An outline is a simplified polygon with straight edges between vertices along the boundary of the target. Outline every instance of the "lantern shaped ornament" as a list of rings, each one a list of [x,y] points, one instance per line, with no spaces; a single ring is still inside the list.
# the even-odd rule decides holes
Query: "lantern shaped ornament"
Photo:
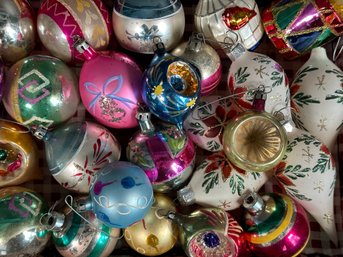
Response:
[[[220,58],[216,51],[209,45],[205,43],[205,41],[201,34],[194,34],[188,41],[181,44],[176,48],[172,51],[172,55],[179,56],[192,63],[198,68],[201,74],[201,96],[207,95],[214,91],[220,82],[222,77],[222,67]]]
[[[262,16],[263,23],[266,33],[279,52],[287,59],[293,59],[304,53],[308,52],[313,48],[323,45],[338,36],[343,35],[343,13],[341,1],[333,0],[329,1],[325,0],[299,0],[291,1],[279,0],[273,2],[270,6],[263,11]]]
[[[196,8],[194,19],[196,30],[204,35],[206,39],[211,39],[212,46],[217,50],[222,48],[221,42],[227,42],[226,38],[229,37],[234,42],[238,41],[239,43],[243,44],[246,49],[252,50],[256,48],[260,41],[264,33],[258,6],[254,0],[233,0],[200,0]]]
[[[169,124],[161,125],[155,128],[151,121],[151,113],[144,111],[140,111],[137,116],[142,131],[137,132],[128,143],[127,150],[127,157],[129,161],[138,165],[145,171],[153,186],[154,191],[166,193],[182,186],[191,175],[195,162],[195,156],[196,152],[193,143],[187,135],[187,134],[181,131],[174,125]]]
[[[110,38],[112,31],[110,15],[106,7],[101,0],[85,0],[81,1],[67,0],[46,0],[42,2],[39,11],[37,21],[38,34],[43,44],[50,52],[54,56],[68,63],[75,64],[79,64],[85,61],[84,56],[74,49],[74,37],[77,36],[83,38],[96,50],[105,50],[109,44]]]
[[[3,101],[5,108],[12,118],[18,122],[28,126],[39,125],[46,127],[56,126],[66,121],[74,115],[77,109],[79,102],[79,93],[77,89],[77,78],[73,70],[60,60],[51,56],[43,55],[32,55],[21,60],[14,64],[9,70],[6,75],[6,83],[4,89]]]
[[[290,197],[281,194],[271,193],[260,196],[255,193],[250,193],[244,197],[243,207],[246,208],[245,221],[243,227],[248,245],[254,256],[263,257],[270,257],[281,256],[285,257],[292,256],[296,256],[301,253],[306,246],[310,236],[310,227],[307,215],[301,205],[293,201]]]
[[[0,55],[3,61],[7,64],[12,64],[29,55],[34,48],[36,43],[37,36],[35,23],[36,23],[33,10],[30,5],[28,1],[24,0],[9,0],[5,1],[1,1],[0,6],[0,16],[1,20],[0,29],[1,33],[0,38]]]
[[[236,166],[244,170],[249,170],[259,172],[268,171],[277,165],[282,159],[285,153],[287,145],[287,138],[285,129],[275,117],[264,111],[266,95],[265,91],[256,91],[253,104],[253,110],[247,111],[241,113],[233,119],[229,121],[225,128],[223,136],[223,149],[228,159]]]
[[[38,149],[37,145],[27,129],[13,122],[0,119],[0,187],[23,184],[22,183],[37,179],[42,179],[43,174],[42,173],[38,166]]]
[[[200,71],[192,64],[179,57],[174,56],[166,52],[163,42],[157,42],[155,46],[155,55],[149,67],[145,72],[143,78],[143,86],[142,93],[143,99],[150,111],[152,113],[164,121],[177,125],[181,131],[183,128],[183,122],[185,119],[196,105],[199,99],[201,90],[201,78]]]
[[[89,122],[75,122],[68,123],[53,130],[48,132],[41,127],[33,128],[35,136],[44,140],[48,168],[55,179],[65,188],[72,191],[80,193],[89,193],[90,187],[96,173],[108,163],[119,160],[121,151],[121,147],[116,138],[105,128],[97,124]]]
[[[112,17],[112,21],[115,34],[116,37],[121,46],[128,50],[140,53],[150,54],[154,53],[154,48],[153,37],[159,37],[164,42],[167,49],[169,50],[174,48],[180,41],[183,35],[185,27],[185,16],[182,4],[180,0],[143,0],[139,1],[133,0],[115,0]]]
[[[142,72],[139,67],[133,59],[125,54],[117,52],[112,52],[98,53],[88,44],[83,39],[79,38],[75,42],[75,46],[78,52],[84,56],[86,60],[83,65],[80,73],[79,88],[82,102],[88,111],[97,121],[106,126],[114,128],[129,128],[138,126],[136,116],[138,107],[141,101],[141,96],[140,92]]]
[[[144,171],[139,167],[129,162],[117,161],[104,166],[96,175],[91,188],[90,191],[89,197],[85,199],[79,199],[75,204],[76,211],[81,212],[88,211],[92,211],[101,222],[109,227],[116,228],[125,228],[141,220],[149,211],[154,201],[152,186]]]

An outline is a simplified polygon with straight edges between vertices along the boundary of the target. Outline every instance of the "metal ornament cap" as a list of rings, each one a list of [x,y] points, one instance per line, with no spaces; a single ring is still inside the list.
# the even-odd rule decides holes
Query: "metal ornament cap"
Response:
[[[195,195],[191,187],[189,186],[187,186],[177,191],[177,198],[181,205],[186,206],[190,205],[195,204]]]

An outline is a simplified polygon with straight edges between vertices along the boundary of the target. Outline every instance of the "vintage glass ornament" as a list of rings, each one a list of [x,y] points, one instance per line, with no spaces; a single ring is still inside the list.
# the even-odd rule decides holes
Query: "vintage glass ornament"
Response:
[[[200,96],[201,86],[201,79],[200,71],[194,65],[179,57],[174,56],[166,52],[163,42],[156,42],[155,49],[155,55],[152,60],[149,67],[145,72],[143,78],[143,83],[142,92],[143,100],[146,104],[151,112],[158,117],[163,120],[177,125],[179,129],[183,129],[183,122],[190,112],[196,105]]]
[[[46,229],[52,232],[52,236],[53,242],[58,252],[65,257],[91,256],[98,257],[106,257],[110,255],[114,249],[119,238],[120,230],[116,228],[111,228],[103,224],[96,218],[94,213],[90,212],[86,212],[82,214],[84,218],[92,224],[89,224],[73,211],[69,208],[65,207],[63,210],[50,212],[47,216],[49,224],[46,224]]]
[[[258,6],[254,0],[245,0],[241,1],[235,0],[200,0],[197,5],[194,17],[195,27],[197,31],[204,34],[205,38],[210,39],[211,45],[216,49],[222,49],[223,45],[219,42],[226,42],[228,37],[233,42],[237,41],[244,45],[247,49],[252,50],[256,48],[260,41],[264,33]]]
[[[195,34],[191,36],[188,42],[183,42],[172,51],[172,55],[179,56],[192,63],[199,69],[201,76],[201,95],[207,95],[214,91],[220,82],[222,75],[222,67],[220,58],[216,51],[209,45],[205,43],[203,36],[200,34]]]
[[[149,112],[141,110],[137,115],[141,130],[135,133],[130,140],[126,149],[127,157],[129,161],[136,164],[142,168],[148,176],[153,187],[154,191],[166,193],[182,186],[191,175],[195,162],[196,151],[192,141],[190,139],[184,132],[179,130],[175,125],[167,124],[161,124],[155,128],[151,121],[151,115]]]
[[[287,59],[293,59],[315,47],[322,45],[343,34],[343,11],[339,6],[338,1],[318,0],[313,1],[305,0],[288,1],[283,0],[279,0],[273,2],[270,6],[263,11],[262,16],[263,23],[266,33],[279,52]]]
[[[35,192],[30,189],[19,187],[8,187],[0,189],[0,252],[0,256],[12,257],[23,256],[36,256],[44,249],[50,238],[50,234],[40,223],[40,219],[47,211],[47,205],[44,199]]]
[[[51,131],[47,132],[39,128],[33,129],[36,136],[44,141],[45,146],[46,158],[49,170],[55,179],[65,188],[72,191],[80,193],[89,193],[90,187],[96,173],[108,163],[119,160],[121,152],[121,146],[115,137],[105,128],[97,123],[85,122],[73,122],[62,125]]]
[[[256,91],[255,94],[253,104],[253,109],[248,111],[243,112],[228,122],[224,130],[223,139],[223,149],[227,157],[233,164],[242,169],[245,170],[260,172],[268,171],[277,165],[283,158],[287,144],[287,138],[285,130],[281,124],[280,121],[270,114],[264,111],[266,93],[263,91]]]
[[[309,132],[327,146],[332,151],[336,150],[335,148],[337,137],[340,131],[343,122],[342,85],[343,71],[337,66],[327,57],[325,48],[317,47],[312,50],[310,58],[298,71],[291,86],[291,103],[293,120],[298,128],[301,128]]]
[[[77,88],[77,78],[73,71],[64,63],[60,60],[53,57],[42,55],[33,55],[19,61],[11,67],[6,75],[6,81],[3,99],[4,106],[12,118],[21,123],[28,126],[37,125],[42,125],[46,127],[54,126],[66,121],[74,115],[77,109],[79,102],[79,94]]]
[[[121,228],[125,228],[142,219],[149,211],[153,203],[153,189],[148,177],[140,167],[129,162],[121,161],[116,161],[106,165],[97,173],[91,188],[89,197],[85,200],[81,200],[76,203],[76,211],[84,211],[89,210],[93,211],[98,219],[106,225],[110,227]]]
[[[128,245],[137,252],[146,256],[158,256],[163,254],[172,249],[177,241],[178,235],[178,230],[176,224],[164,218],[158,213],[160,209],[167,211],[176,211],[175,205],[170,198],[163,194],[155,193],[154,196],[154,203],[149,211],[142,220],[128,227],[124,231],[124,236]]]
[[[112,16],[112,22],[115,35],[121,46],[128,50],[140,53],[150,54],[154,53],[153,44],[154,37],[159,37],[164,43],[168,50],[173,49],[181,39],[183,35],[185,27],[185,16],[183,7],[180,0],[175,0],[171,1],[165,0],[143,0],[139,1],[133,0],[115,0]]]
[[[201,148],[211,152],[215,152],[222,151],[223,149],[222,141],[224,129],[228,122],[238,114],[239,110],[235,105],[232,100],[227,98],[223,99],[223,97],[219,95],[211,95],[202,97],[198,105],[185,120],[184,125],[186,131],[188,135],[195,144]]]
[[[177,224],[179,229],[179,240],[187,256],[192,257],[204,257],[208,256],[219,257],[234,257],[238,256],[236,249],[235,241],[228,235],[229,222],[227,213],[221,209],[217,208],[200,208],[188,215],[186,215],[171,211],[167,212],[167,218],[171,220]]]
[[[0,55],[3,61],[8,64],[12,64],[29,55],[34,48],[36,44],[37,32],[36,33],[35,17],[32,9],[30,5],[29,1],[23,0],[6,0],[0,2],[0,14],[1,20],[0,29],[1,33],[0,40]]]
[[[76,49],[85,56],[86,61],[83,65],[80,73],[79,88],[82,101],[88,111],[101,123],[109,127],[116,128],[130,128],[138,125],[135,116],[137,112],[138,106],[141,101],[141,81],[142,73],[140,69],[133,59],[122,53],[116,52],[98,53],[82,39],[76,43]]]
[[[13,122],[0,119],[0,187],[18,185],[31,180],[42,179],[42,173],[38,166],[38,148],[32,136],[27,129]]]
[[[81,63],[85,61],[84,56],[74,49],[74,38],[79,37],[84,38],[95,50],[105,50],[109,44],[110,38],[112,31],[110,15],[106,7],[101,0],[84,0],[80,1],[68,0],[46,0],[42,2],[38,13],[37,24],[38,34],[42,43],[50,52],[54,56],[68,63],[75,64]]]
[[[250,190],[257,191],[265,184],[272,175],[270,172],[258,172],[246,171],[238,168],[228,161],[223,151],[207,156],[195,169],[188,185],[177,191],[177,197],[181,205],[185,206],[186,205],[196,204],[207,207],[208,206],[221,208],[225,210],[234,210],[241,206],[241,200],[244,194]]]
[[[254,256],[268,257],[281,256],[296,256],[300,254],[306,246],[310,236],[310,227],[307,215],[303,208],[286,195],[273,193],[264,193],[261,196],[253,192],[244,197],[243,207],[246,208],[244,225],[243,226],[248,244]]]
[[[337,243],[337,234],[335,225],[334,204],[334,192],[337,170],[336,172],[335,160],[327,147],[311,134],[303,130],[295,128],[294,124],[290,122],[284,125],[287,131],[288,143],[287,149],[284,158],[274,169],[276,179],[289,196],[302,205],[305,210],[314,217],[314,218],[328,235],[332,242]]]
[[[287,109],[283,108],[288,105],[290,100],[289,95],[289,82],[286,74],[281,65],[266,55],[259,53],[247,51],[241,44],[235,44],[227,53],[232,61],[229,71],[227,83],[230,94],[235,94],[235,101],[238,107],[240,107],[242,111],[252,109],[255,91],[264,88],[268,96],[265,102],[265,111],[271,114],[278,112],[281,112],[288,120],[291,119],[291,114]]]

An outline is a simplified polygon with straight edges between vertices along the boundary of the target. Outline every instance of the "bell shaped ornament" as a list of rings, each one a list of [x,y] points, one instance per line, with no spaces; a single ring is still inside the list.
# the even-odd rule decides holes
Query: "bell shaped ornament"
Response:
[[[198,102],[201,90],[201,78],[200,71],[191,63],[179,57],[174,56],[166,52],[164,45],[161,41],[156,40],[155,51],[155,55],[149,67],[145,72],[143,78],[143,82],[142,93],[143,99],[150,111],[152,113],[162,120],[177,125],[179,129],[183,129],[183,122]]]
[[[154,48],[153,37],[160,37],[168,50],[173,49],[181,39],[183,35],[185,27],[185,16],[183,7],[180,0],[143,0],[139,1],[133,0],[115,0],[112,16],[112,23],[116,38],[121,46],[128,50],[140,53],[149,54],[154,53]]]
[[[293,120],[298,128],[304,129],[309,132],[327,146],[330,151],[334,151],[338,135],[343,124],[343,91],[342,87],[343,77],[343,71],[337,66],[327,57],[325,48],[319,47],[313,49],[308,60],[298,71],[291,86],[291,103]]]
[[[154,191],[161,192],[168,192],[182,186],[191,175],[195,162],[195,156],[196,152],[193,143],[187,135],[187,134],[179,130],[175,125],[167,124],[161,124],[155,128],[151,121],[151,114],[146,111],[140,111],[137,115],[141,130],[135,134],[133,136],[129,142],[126,151],[128,160],[131,162],[136,164],[144,170],[153,186]]]
[[[213,47],[223,53],[224,53],[221,42],[226,42],[228,37],[232,42],[238,42],[244,45],[245,48],[251,50],[255,49],[258,45],[262,37],[264,32],[258,7],[254,0],[223,0],[200,0],[197,5],[194,17],[194,21],[197,32],[204,34],[205,38],[210,39]]]
[[[97,172],[108,163],[119,160],[121,151],[121,147],[116,138],[105,128],[100,125],[90,122],[73,122],[62,125],[53,130],[48,132],[41,127],[33,128],[34,134],[38,138],[43,140],[45,145],[46,158],[49,170],[55,179],[65,188],[72,191],[80,193],[89,193],[90,188],[94,177]]]

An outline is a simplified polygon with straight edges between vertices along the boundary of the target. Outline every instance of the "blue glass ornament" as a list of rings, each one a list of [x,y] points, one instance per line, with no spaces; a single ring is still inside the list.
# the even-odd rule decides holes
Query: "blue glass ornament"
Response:
[[[84,200],[77,201],[76,208],[77,211],[83,211],[90,210],[94,212],[97,218],[110,227],[121,228],[125,228],[142,219],[151,208],[153,201],[153,190],[150,182],[144,171],[139,167],[129,162],[119,161],[115,161],[102,168],[95,176],[94,182],[90,190],[90,197]]]
[[[143,78],[143,84],[142,97],[151,112],[158,117],[163,120],[177,125],[180,130],[183,126],[183,122],[198,102],[200,95],[201,84],[200,83],[201,79],[200,71],[195,66],[179,57],[174,56],[166,52],[163,42],[158,42],[155,46],[155,55],[149,67],[145,72]]]

